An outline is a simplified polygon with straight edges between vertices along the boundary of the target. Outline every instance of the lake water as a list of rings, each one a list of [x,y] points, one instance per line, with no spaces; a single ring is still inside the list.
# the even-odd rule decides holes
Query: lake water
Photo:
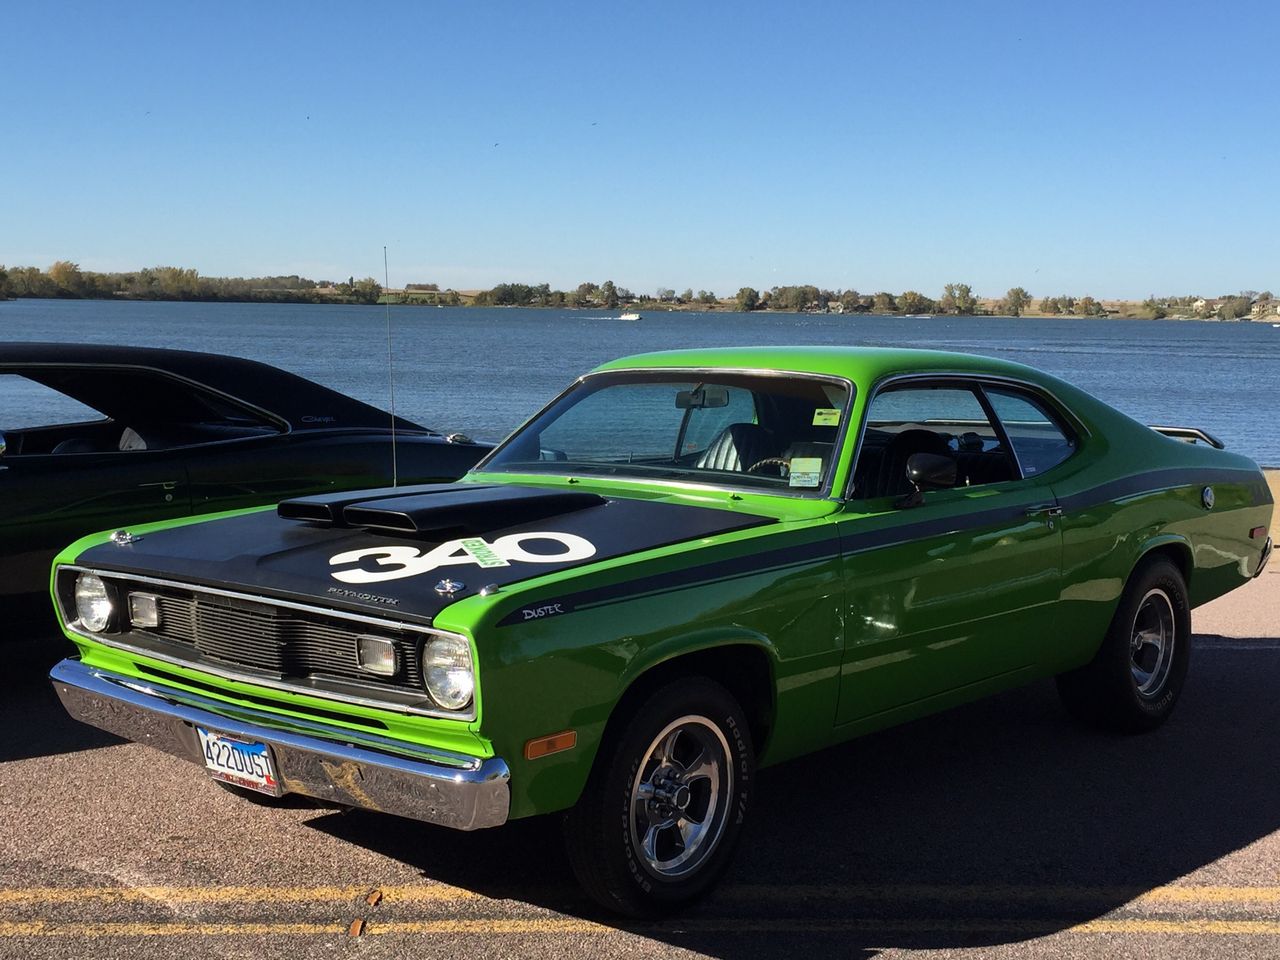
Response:
[[[1276,415],[1280,330],[1264,323],[954,317],[926,319],[875,316],[651,313],[638,322],[621,321],[594,311],[391,307],[397,413],[425,425],[489,439],[500,439],[578,375],[606,359],[647,350],[749,344],[831,344],[918,347],[982,354],[1027,363],[1073,382],[1141,421],[1200,426],[1264,465],[1280,465],[1280,424]],[[113,343],[189,349],[239,355],[282,367],[384,408],[388,400],[386,311],[384,307],[23,300],[0,303],[0,340]],[[12,402],[0,389],[0,429],[6,427]]]

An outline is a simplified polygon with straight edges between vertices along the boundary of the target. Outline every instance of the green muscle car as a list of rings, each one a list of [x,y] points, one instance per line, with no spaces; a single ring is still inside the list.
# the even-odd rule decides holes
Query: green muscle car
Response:
[[[304,497],[261,509],[146,525],[78,540],[55,560],[51,587],[61,620],[81,655],[54,668],[51,679],[68,711],[83,721],[193,761],[237,789],[301,794],[467,830],[563,811],[569,857],[584,887],[602,903],[632,915],[653,915],[689,904],[724,873],[755,795],[756,769],[1026,682],[1053,675],[1071,714],[1117,731],[1149,731],[1171,714],[1188,672],[1191,609],[1248,582],[1269,559],[1272,500],[1258,466],[1195,429],[1147,428],[1062,381],[1023,366],[960,354],[875,349],[750,348],[646,354],[609,363],[580,378],[457,483]]]

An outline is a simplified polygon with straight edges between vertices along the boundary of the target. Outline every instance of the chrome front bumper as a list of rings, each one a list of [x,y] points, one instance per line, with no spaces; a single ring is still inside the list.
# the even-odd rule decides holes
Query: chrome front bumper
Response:
[[[1273,545],[1272,538],[1268,536],[1262,550],[1260,557],[1259,562],[1253,575],[1255,579],[1262,574],[1265,569],[1273,551]]]
[[[509,813],[509,770],[501,758],[482,759],[310,721],[277,716],[257,709],[237,706],[160,684],[119,675],[69,659],[55,665],[49,676],[65,708],[77,720],[204,766],[204,759],[195,726],[270,745],[283,791],[303,794],[328,801],[390,813],[464,831],[503,825]]]

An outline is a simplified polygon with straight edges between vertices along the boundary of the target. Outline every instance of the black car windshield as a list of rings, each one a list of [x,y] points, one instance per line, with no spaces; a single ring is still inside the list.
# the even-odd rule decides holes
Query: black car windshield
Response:
[[[482,472],[585,474],[676,480],[736,487],[757,487],[794,495],[816,494],[826,488],[851,398],[851,387],[843,381],[795,374],[702,373],[698,372],[614,372],[587,377],[516,433],[477,468]]]

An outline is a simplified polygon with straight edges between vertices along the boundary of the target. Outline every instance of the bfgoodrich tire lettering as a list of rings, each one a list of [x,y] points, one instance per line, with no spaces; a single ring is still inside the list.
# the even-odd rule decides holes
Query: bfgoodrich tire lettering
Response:
[[[587,892],[604,906],[639,918],[677,911],[706,893],[729,865],[748,809],[754,772],[754,753],[745,717],[739,704],[721,685],[703,677],[676,681],[655,691],[628,718],[601,751],[579,804],[565,816],[566,844],[573,869]]]
[[[1190,657],[1190,615],[1185,582],[1179,567],[1166,558],[1157,556],[1143,561],[1132,574],[1103,641],[1093,660],[1086,666],[1058,677],[1058,688],[1066,708],[1078,718],[1102,728],[1127,733],[1147,732],[1162,724],[1174,708],[1185,681]]]

